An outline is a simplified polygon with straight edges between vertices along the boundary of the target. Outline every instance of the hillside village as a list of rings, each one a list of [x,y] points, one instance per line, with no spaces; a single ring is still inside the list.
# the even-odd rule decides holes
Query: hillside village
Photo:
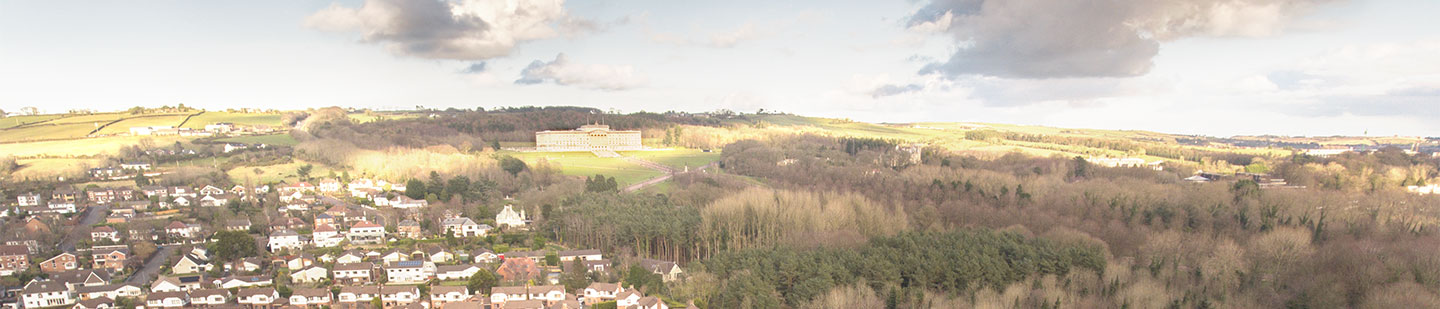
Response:
[[[508,204],[492,218],[469,218],[453,212],[433,222],[420,222],[419,211],[429,203],[404,196],[405,184],[361,177],[347,181],[327,178],[314,183],[305,182],[249,187],[237,185],[222,189],[213,185],[94,188],[59,188],[16,196],[10,216],[25,218],[22,225],[8,227],[6,245],[0,248],[0,275],[5,276],[5,305],[20,308],[72,307],[77,308],[367,308],[580,308],[608,302],[619,308],[670,308],[667,302],[615,283],[621,271],[641,269],[666,282],[685,275],[675,262],[646,259],[618,259],[599,250],[540,245],[534,248],[509,247],[496,238],[524,235],[529,223],[525,209]],[[278,215],[264,223],[239,218],[219,221],[193,215],[196,208],[235,207],[241,202],[276,201]],[[561,275],[579,273],[584,283],[561,284]],[[348,202],[357,199],[373,201],[374,207]],[[246,253],[238,247],[257,249]]]

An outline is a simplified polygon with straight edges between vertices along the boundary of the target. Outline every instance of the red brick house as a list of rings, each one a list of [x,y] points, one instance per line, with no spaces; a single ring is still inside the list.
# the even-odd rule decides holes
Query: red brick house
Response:
[[[67,253],[62,253],[40,263],[40,267],[43,272],[52,273],[78,269],[78,259],[76,255],[66,252]]]
[[[6,245],[0,247],[0,276],[6,276],[27,270],[29,266],[28,253],[28,248],[23,245]]]
[[[115,246],[108,248],[97,248],[92,251],[93,263],[93,269],[98,270],[103,270],[122,271],[129,256],[129,251],[128,246]]]

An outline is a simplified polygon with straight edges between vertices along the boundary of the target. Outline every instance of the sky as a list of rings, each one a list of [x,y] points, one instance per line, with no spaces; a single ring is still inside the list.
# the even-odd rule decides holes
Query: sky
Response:
[[[1083,128],[1128,129],[1217,136],[1273,134],[1282,135],[1440,136],[1440,18],[1440,0],[1075,0],[662,1],[638,0],[367,0],[345,1],[267,0],[237,1],[0,1],[0,109],[12,112],[31,105],[49,113],[75,109],[110,110],[180,104],[209,109],[247,107],[285,110],[335,106],[383,109],[565,105],[619,111],[772,111],[873,122],[987,122]]]

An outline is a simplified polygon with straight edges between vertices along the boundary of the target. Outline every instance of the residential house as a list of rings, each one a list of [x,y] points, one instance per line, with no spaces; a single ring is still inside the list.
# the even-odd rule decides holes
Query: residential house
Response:
[[[123,175],[124,174],[124,170],[114,167],[103,167],[99,168],[92,168],[88,170],[89,176],[97,178],[105,178]]]
[[[330,271],[318,265],[314,265],[292,272],[290,275],[292,281],[304,283],[312,283],[321,281],[328,278]]]
[[[413,239],[419,239],[423,237],[420,224],[414,220],[407,219],[400,222],[397,227],[397,232],[401,237]]]
[[[380,287],[376,286],[342,286],[340,291],[337,296],[338,301],[343,304],[347,303],[354,304],[365,304],[381,294]]]
[[[218,195],[225,194],[226,191],[218,187],[211,185],[207,185],[198,191],[198,195]]]
[[[271,229],[285,229],[296,230],[305,228],[307,225],[304,221],[298,218],[294,217],[284,216],[286,217],[280,217],[271,222]]]
[[[75,189],[68,187],[60,187],[52,191],[51,198],[52,201],[60,201],[70,203],[75,203],[79,197],[79,193]]]
[[[291,230],[285,229],[280,229],[270,234],[267,246],[268,250],[273,253],[280,252],[286,250],[299,250],[304,247],[299,234]]]
[[[74,305],[75,299],[67,285],[57,281],[44,281],[36,280],[28,283],[21,289],[21,304],[25,309]]]
[[[377,206],[389,206],[387,205],[381,205],[379,201],[387,199],[382,195],[382,191],[376,189],[368,188],[350,188],[349,190],[352,197],[363,199],[369,199],[375,202]]]
[[[493,263],[497,260],[499,256],[489,249],[483,248],[474,250],[470,255],[475,263]]]
[[[278,190],[281,195],[289,195],[295,193],[307,193],[316,191],[316,187],[308,182],[300,182],[279,187]]]
[[[617,283],[607,283],[595,282],[586,287],[582,292],[582,296],[586,299],[586,304],[593,304],[602,302],[615,300],[619,293],[625,290]]]
[[[500,255],[502,258],[507,260],[512,259],[528,259],[536,263],[541,263],[546,255],[545,251],[511,251]]]
[[[668,282],[678,279],[683,272],[675,262],[651,259],[641,259],[639,265],[645,269],[661,276],[664,281]]]
[[[190,297],[188,293],[183,291],[176,291],[174,292],[157,292],[146,295],[146,306],[149,308],[179,308],[184,307],[190,304]]]
[[[318,186],[320,192],[328,193],[339,192],[341,189],[342,183],[335,179],[325,179],[320,181]]]
[[[305,253],[296,254],[285,261],[285,266],[288,269],[304,269],[304,267],[311,266],[311,264],[315,264],[315,254]]]
[[[260,287],[273,285],[273,278],[268,275],[253,275],[249,276],[229,276],[214,281],[213,284],[218,287],[226,289],[237,288],[243,288]]]
[[[441,221],[442,228],[444,232],[458,238],[463,237],[484,237],[492,227],[482,224],[478,224],[469,218],[461,217],[456,218],[448,218]]]
[[[133,298],[138,297],[144,294],[143,290],[138,284],[103,284],[105,285],[87,286],[72,286],[76,293],[81,300],[90,299],[103,298],[116,299],[122,297],[128,297]]]
[[[604,274],[608,274],[611,263],[611,261],[607,259],[601,259],[597,260],[582,260],[581,265],[582,269],[579,271],[590,272],[594,272]],[[574,262],[562,262],[561,264],[563,271],[567,272],[574,271]]]
[[[541,273],[539,268],[536,262],[532,260],[523,258],[507,258],[496,271],[496,274],[500,275],[503,280],[508,281],[518,281],[530,279],[538,277]]]
[[[43,272],[51,273],[74,270],[78,268],[78,259],[76,255],[68,252],[63,252],[55,256],[40,263],[40,267]]]
[[[101,297],[99,298],[92,298],[78,301],[72,309],[109,309],[115,307],[113,298]]]
[[[523,300],[519,301],[513,301],[505,303],[503,307],[507,309],[548,309],[545,301],[541,300]]]
[[[120,240],[119,232],[113,228],[109,226],[101,226],[91,229],[90,235],[93,241],[98,242],[102,240],[109,240],[112,242],[119,242]]]
[[[336,263],[358,263],[364,261],[366,258],[366,254],[357,250],[350,250],[343,253],[336,259]]]
[[[52,200],[39,212],[50,213],[65,214],[74,213],[77,211],[76,204],[72,202],[68,202],[56,201]]]
[[[442,308],[448,303],[453,303],[465,301],[471,297],[468,287],[464,286],[454,286],[439,285],[435,286],[431,286],[429,291],[430,297],[430,307],[435,308]]]
[[[386,273],[388,284],[409,284],[426,282],[435,277],[436,267],[434,263],[423,261],[400,261],[387,264],[384,268]]]
[[[227,193],[228,194],[223,194],[205,195],[199,199],[199,205],[203,207],[219,207],[227,205],[230,201],[230,200],[235,199],[235,196]]]
[[[161,275],[150,285],[151,292],[195,291],[201,288],[204,280],[203,275],[166,276]]]
[[[348,238],[351,243],[356,244],[378,244],[384,242],[385,231],[383,226],[365,221],[361,221],[350,228]]]
[[[233,271],[253,272],[258,271],[263,267],[263,260],[256,257],[249,258],[244,258],[237,262],[226,263],[226,270]],[[238,271],[235,264],[239,264]]]
[[[585,250],[571,250],[558,252],[559,260],[567,262],[578,258],[582,260],[600,260],[604,258],[600,250],[596,249],[587,249]]]
[[[198,224],[188,224],[178,221],[173,221],[165,227],[165,232],[169,235],[173,237],[188,238],[186,239],[198,237],[202,229]]]
[[[227,191],[227,192],[234,195],[239,196],[246,196],[249,192],[249,190],[245,187],[240,185],[236,185]]]
[[[50,280],[63,283],[70,287],[85,286],[101,286],[107,284],[111,279],[108,272],[93,270],[74,270],[55,273],[50,275]]]
[[[128,162],[126,163],[122,163],[120,166],[122,170],[126,170],[141,171],[141,172],[150,170],[153,166],[149,163],[139,162]]]
[[[214,306],[226,304],[232,296],[232,295],[228,289],[201,289],[190,291],[191,302],[193,305],[210,306]]]
[[[191,206],[194,202],[195,197],[181,196],[175,196],[172,201],[174,205],[178,206],[187,207]]]
[[[156,198],[161,199],[169,197],[170,195],[169,189],[163,186],[150,185],[140,187],[141,193],[148,198]]]
[[[636,304],[633,308],[640,309],[669,309],[668,305],[663,301],[657,297],[651,296],[647,297],[644,297],[638,300]]]
[[[209,260],[191,253],[184,253],[172,268],[172,272],[176,274],[193,274],[208,271],[210,270],[212,266]]]
[[[109,188],[92,188],[85,191],[88,201],[97,204],[105,204],[110,203],[116,200],[118,195],[116,190]]]
[[[92,256],[92,268],[98,270],[108,270],[116,272],[123,270],[128,259],[130,253],[128,245],[117,245],[115,246],[102,246],[93,247],[91,252]]]
[[[409,305],[420,300],[423,296],[420,292],[417,286],[398,286],[388,285],[380,287],[380,295],[384,306],[388,308],[392,307]]]
[[[518,212],[513,209],[512,205],[505,205],[503,209],[496,215],[496,224],[504,227],[519,228],[523,228],[527,225],[525,211],[523,210]]]
[[[530,286],[528,289],[528,298],[531,300],[542,300],[551,303],[565,300],[565,290],[564,286],[552,285],[545,285],[543,286]]]
[[[17,196],[18,206],[24,207],[41,205],[42,200],[40,194],[32,192],[22,193]]]
[[[315,214],[314,223],[316,225],[336,225],[335,217],[329,214],[325,213]]]
[[[289,299],[289,305],[311,308],[328,307],[331,305],[331,290],[324,288],[299,288],[294,289]]]
[[[409,260],[410,256],[408,253],[399,249],[393,249],[388,251],[380,256],[381,262],[386,263],[390,263]]]
[[[26,219],[25,230],[32,233],[48,233],[52,231],[47,224],[34,215]],[[3,250],[0,250],[0,253],[3,253]]]
[[[194,198],[199,196],[197,192],[193,188],[189,187],[174,186],[169,188],[169,195],[173,197],[185,197]]]
[[[527,288],[523,286],[507,286],[503,287],[492,287],[490,297],[490,302],[497,304],[506,304],[517,301],[524,301],[529,299],[529,294]]]
[[[372,271],[374,268],[374,264],[367,262],[359,262],[357,263],[340,263],[335,265],[332,271],[332,276],[337,284],[361,284],[373,282]]]
[[[624,290],[617,295],[615,299],[617,303],[617,308],[629,308],[637,305],[639,301],[643,296],[637,291],[632,289]]]
[[[444,247],[431,245],[425,248],[424,252],[431,262],[438,263],[447,263],[455,258],[454,254],[445,249]]]
[[[445,265],[437,266],[435,277],[440,281],[456,280],[467,280],[480,271],[489,271],[477,265],[471,264],[464,264],[460,265]]]
[[[403,195],[397,195],[393,200],[389,202],[389,206],[394,208],[401,209],[422,208],[428,206],[428,201],[421,199],[413,199]]]
[[[237,302],[242,305],[247,305],[253,308],[268,308],[275,304],[276,300],[280,298],[278,292],[273,288],[268,287],[264,288],[248,288],[240,289],[237,295]]]
[[[225,224],[224,229],[228,231],[246,231],[250,230],[251,226],[253,225],[247,217],[243,219],[237,219],[227,220]]]

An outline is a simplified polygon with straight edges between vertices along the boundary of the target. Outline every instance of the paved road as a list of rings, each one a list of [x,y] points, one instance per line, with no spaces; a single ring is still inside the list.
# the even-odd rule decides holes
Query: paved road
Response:
[[[138,270],[126,279],[126,283],[132,283],[144,285],[148,285],[151,281],[158,273],[162,266],[167,262],[169,257],[175,250],[176,246],[168,245],[164,245],[158,247],[156,252],[146,261],[142,268]]]
[[[93,206],[88,208],[81,214],[82,218],[64,238],[61,242],[60,249],[65,252],[75,252],[75,244],[82,239],[88,239],[90,236],[87,231],[89,226],[97,223],[106,216],[109,207],[103,206]]]
[[[623,188],[621,192],[634,192],[649,186],[654,185],[669,179],[674,175],[688,173],[686,172],[676,172],[668,167],[651,162],[636,158],[632,158],[632,162],[638,163],[643,166],[647,166],[665,173],[666,174]],[[689,171],[690,172],[702,172],[706,169],[717,164],[715,161],[711,163]],[[655,166],[663,167],[661,168],[656,168]]]

